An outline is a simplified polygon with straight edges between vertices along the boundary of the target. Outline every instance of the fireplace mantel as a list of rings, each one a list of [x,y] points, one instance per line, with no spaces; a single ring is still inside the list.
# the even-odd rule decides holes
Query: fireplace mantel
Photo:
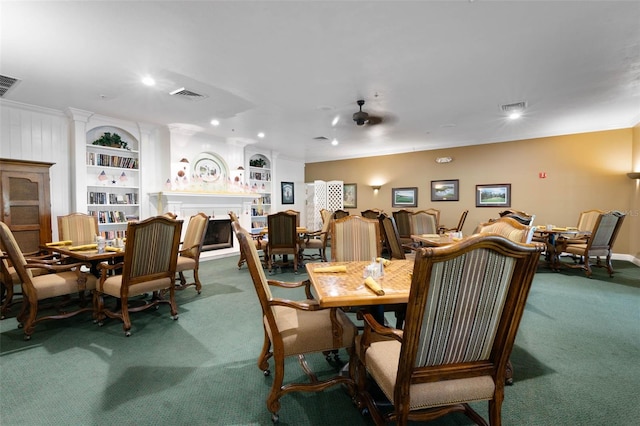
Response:
[[[167,212],[175,213],[179,219],[186,220],[182,230],[184,235],[189,217],[200,212],[204,213],[212,219],[221,218],[229,219],[228,211],[233,211],[238,217],[243,228],[250,229],[250,215],[252,201],[260,195],[251,193],[217,193],[195,192],[180,192],[168,191],[164,192],[148,193],[150,201],[159,215]],[[239,253],[239,245],[236,239],[232,248],[204,252],[201,256],[201,260],[234,255]]]

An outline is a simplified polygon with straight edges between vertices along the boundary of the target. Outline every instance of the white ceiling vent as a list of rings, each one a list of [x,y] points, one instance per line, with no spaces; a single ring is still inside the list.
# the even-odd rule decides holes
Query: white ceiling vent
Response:
[[[525,110],[527,105],[526,106],[526,102],[521,102],[513,103],[509,104],[505,104],[501,105],[501,109],[502,111],[507,113],[519,111],[521,112]]]
[[[178,89],[171,92],[170,91],[170,95],[179,97],[185,99],[192,100],[192,101],[204,99],[208,97],[207,95],[200,94],[187,89],[183,87]]]
[[[0,97],[3,97],[7,92],[10,89],[15,86],[15,84],[19,82],[19,80],[18,79],[2,75],[0,75]]]

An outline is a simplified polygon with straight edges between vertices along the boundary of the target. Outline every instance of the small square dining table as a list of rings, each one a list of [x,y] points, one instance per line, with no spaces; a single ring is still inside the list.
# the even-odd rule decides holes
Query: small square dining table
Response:
[[[409,295],[414,264],[414,260],[392,260],[384,269],[384,278],[375,279],[384,291],[384,295],[377,295],[364,284],[365,279],[363,276],[364,268],[372,262],[369,261],[333,262],[312,262],[305,265],[319,304],[322,307],[364,306],[369,305],[407,303]],[[315,272],[316,268],[346,265],[346,272]]]

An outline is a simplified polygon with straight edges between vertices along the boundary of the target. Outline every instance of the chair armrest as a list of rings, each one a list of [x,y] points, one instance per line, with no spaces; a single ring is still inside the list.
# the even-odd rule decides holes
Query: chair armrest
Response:
[[[318,303],[314,301],[308,302],[293,301],[286,299],[272,299],[269,303],[270,306],[284,306],[289,307],[300,310],[311,311],[316,311],[318,310],[329,309],[320,307]]]
[[[308,300],[313,300],[314,298],[310,289],[311,282],[307,279],[308,280],[297,282],[287,282],[275,280],[267,280],[268,285],[271,285],[279,287],[286,288],[290,289],[297,288],[304,286],[305,288],[305,294]]]
[[[180,254],[182,254],[190,251],[199,247],[199,244],[195,244],[189,247],[183,248],[182,248],[177,252]]]
[[[403,331],[401,330],[381,325],[376,321],[372,314],[366,312],[361,315],[365,323],[361,346],[366,350],[370,345],[373,339],[372,334],[377,334],[381,336],[402,342],[403,338]]]
[[[46,270],[53,273],[66,271],[73,270],[75,267],[79,272],[80,267],[84,266],[90,269],[90,263],[81,262],[70,264],[63,264],[55,263],[53,264],[41,262],[37,262],[35,263],[28,263],[24,265],[25,269],[41,269]]]

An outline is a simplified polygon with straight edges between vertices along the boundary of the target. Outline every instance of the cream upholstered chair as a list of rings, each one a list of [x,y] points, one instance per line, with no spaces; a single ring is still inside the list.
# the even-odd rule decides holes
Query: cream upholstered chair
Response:
[[[523,211],[511,209],[507,209],[498,213],[500,217],[509,217],[514,219],[524,225],[532,226],[535,219],[535,214],[529,214]]]
[[[179,319],[175,299],[175,285],[176,269],[182,224],[182,220],[173,220],[165,216],[155,216],[139,222],[129,222],[127,228],[127,240],[124,261],[114,264],[100,263],[101,276],[94,293],[94,304],[96,312],[96,321],[101,326],[106,317],[120,319],[126,336],[130,336],[131,322],[129,314],[164,304],[170,304],[171,315],[174,320]],[[129,298],[151,292],[162,295],[167,288],[170,298],[156,297],[145,303],[136,305],[129,305]],[[118,299],[118,303],[113,310],[105,307],[104,296],[110,296]],[[121,270],[121,274],[108,275],[109,271]]]
[[[70,213],[72,214],[57,217],[59,240],[63,241],[67,240],[72,241],[74,245],[80,245],[95,242],[95,237],[99,235],[98,220],[97,216],[93,216],[82,213]]]
[[[353,381],[348,377],[338,374],[320,382],[306,363],[305,354],[320,353],[346,348],[350,355],[357,329],[344,313],[338,308],[322,309],[310,293],[310,282],[288,283],[267,279],[261,265],[256,247],[250,234],[240,227],[237,221],[233,225],[242,249],[246,253],[247,263],[262,310],[262,323],[264,330],[264,341],[258,360],[258,366],[265,375],[270,375],[268,359],[273,358],[275,372],[266,404],[274,423],[279,420],[280,398],[289,392],[300,391],[320,391],[337,384],[346,384],[352,394],[354,390]],[[308,383],[284,383],[286,357],[297,357],[302,368],[309,379]],[[276,286],[288,289],[304,287],[307,300],[295,301],[288,298],[276,298],[271,291],[270,286]]]
[[[175,286],[177,290],[181,290],[190,286],[195,286],[197,293],[201,293],[202,286],[198,275],[200,255],[202,250],[203,242],[205,237],[209,219],[205,213],[201,212],[190,217],[187,227],[184,239],[178,252],[178,256],[176,268],[180,280],[180,284]],[[184,272],[189,270],[193,271],[194,282],[187,283]]]
[[[359,406],[367,406],[376,425],[394,422],[398,425],[406,425],[408,421],[428,421],[452,412],[462,412],[478,424],[487,424],[481,416],[470,406],[469,402],[488,401],[490,425],[501,424],[501,408],[504,397],[505,369],[513,346],[543,244],[527,245],[516,243],[497,235],[475,235],[458,243],[443,247],[418,249],[412,279],[404,331],[378,325],[370,314],[364,314],[365,324],[364,333],[356,338],[356,351],[350,362],[356,364],[355,369]],[[374,380],[392,405],[392,410],[382,411],[368,390],[367,376]],[[466,297],[446,297],[446,295],[463,295]]]
[[[595,225],[600,215],[606,213],[606,211],[597,209],[590,209],[592,210],[587,210],[580,213],[577,224],[577,230],[583,234],[575,238],[567,238],[565,242],[567,244],[585,244],[588,239],[588,234],[593,233]]]
[[[611,261],[612,248],[625,217],[623,213],[616,211],[599,214],[593,227],[592,232],[585,243],[577,243],[562,245],[562,242],[557,242],[558,250],[567,253],[580,257],[582,264],[580,267],[584,269],[587,276],[591,278],[592,272],[590,258],[597,257],[596,267],[606,267],[611,277],[614,272]],[[605,258],[605,265],[601,264],[600,256]]]
[[[35,326],[40,322],[51,319],[65,319],[86,312],[92,311],[92,305],[85,300],[85,291],[92,291],[96,286],[96,277],[81,270],[82,266],[87,267],[91,266],[85,263],[61,264],[52,264],[40,262],[28,262],[22,253],[10,229],[4,222],[0,222],[0,244],[6,252],[6,256],[11,263],[22,285],[22,307],[20,312],[17,316],[18,324],[23,328],[25,340],[29,340],[34,331]],[[79,299],[79,308],[71,309],[67,306],[55,313],[38,316],[41,301],[54,300],[59,296],[77,295]],[[48,272],[38,275],[33,274],[35,270]],[[3,276],[10,275],[9,271],[4,271]],[[9,264],[3,262],[3,269]]]
[[[512,218],[508,217],[502,217],[496,220],[478,225],[474,233],[495,233],[503,236],[513,241],[523,243],[531,243],[535,227],[524,225]]]
[[[380,229],[378,220],[364,218],[350,215],[331,222],[331,257],[332,261],[356,261],[370,260],[379,257],[381,253],[381,248]]]
[[[422,211],[431,214],[435,216],[436,224],[436,229],[438,229],[440,225],[440,210],[432,208],[429,208]]]
[[[438,234],[438,218],[433,211],[422,210],[411,213],[410,218],[411,230],[411,234],[417,235],[424,234]]]

